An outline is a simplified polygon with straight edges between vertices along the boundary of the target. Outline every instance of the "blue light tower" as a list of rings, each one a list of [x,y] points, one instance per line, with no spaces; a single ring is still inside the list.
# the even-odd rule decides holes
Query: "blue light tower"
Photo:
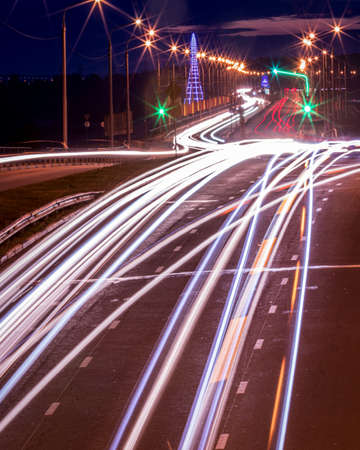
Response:
[[[197,45],[196,38],[194,33],[192,33],[190,47],[191,52],[190,57],[191,62],[186,91],[186,96],[184,102],[189,104],[195,101],[197,102],[204,100],[204,96],[203,91],[200,80],[199,70],[197,58]]]

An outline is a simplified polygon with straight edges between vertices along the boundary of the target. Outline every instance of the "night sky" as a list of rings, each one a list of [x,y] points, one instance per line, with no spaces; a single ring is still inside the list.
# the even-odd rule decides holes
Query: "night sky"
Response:
[[[323,33],[330,28],[330,24],[340,20],[346,32],[342,39],[345,53],[360,52],[360,0],[345,1],[279,0],[270,1],[260,0],[224,0],[217,2],[210,0],[166,1],[160,0],[140,1],[112,0],[112,5],[121,11],[107,5],[102,1],[104,15],[108,29],[112,32],[115,71],[122,71],[124,45],[134,28],[117,29],[128,25],[133,17],[140,14],[151,27],[154,23],[159,31],[157,46],[163,58],[167,58],[166,48],[171,40],[182,44],[188,42],[191,31],[196,31],[201,46],[210,50],[221,48],[234,55],[250,58],[261,56],[296,55],[296,36],[303,31],[315,30]],[[74,0],[0,0],[1,63],[0,74],[50,75],[61,72],[61,35],[62,10],[75,4]],[[94,11],[85,29],[81,35],[82,27],[93,4],[85,1],[83,5],[67,11],[69,62],[70,72],[105,74],[106,69],[107,35],[98,6]],[[146,56],[138,69],[149,67],[150,59]],[[132,61],[138,61],[141,51],[133,52]],[[130,48],[142,42],[135,38],[130,44]],[[323,45],[331,39],[329,34],[324,39]],[[341,53],[341,48],[337,43],[336,52]],[[137,36],[143,35],[139,30]]]

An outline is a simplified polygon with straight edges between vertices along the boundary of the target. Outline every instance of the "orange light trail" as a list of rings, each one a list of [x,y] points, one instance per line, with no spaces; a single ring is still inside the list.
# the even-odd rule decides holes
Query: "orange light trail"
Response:
[[[293,285],[292,292],[291,302],[290,315],[289,320],[291,320],[292,315],[296,298],[297,292],[298,283],[299,279],[300,267],[300,262],[298,259],[297,263],[296,268]]]
[[[304,205],[302,208],[301,224],[300,229],[300,241],[303,238],[305,226],[306,210]]]
[[[278,383],[276,391],[274,407],[272,417],[269,436],[267,450],[270,450],[276,425],[278,414],[279,408],[282,389],[284,377],[286,359],[283,357],[279,376]]]

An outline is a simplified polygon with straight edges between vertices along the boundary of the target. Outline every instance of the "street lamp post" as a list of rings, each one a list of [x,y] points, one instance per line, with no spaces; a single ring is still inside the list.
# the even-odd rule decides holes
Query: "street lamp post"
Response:
[[[131,141],[131,120],[130,113],[131,115],[130,106],[130,89],[129,68],[129,63],[128,46],[129,40],[127,43],[125,56],[126,74],[126,108],[127,130],[127,143],[128,147],[130,147]]]
[[[333,128],[333,122],[335,109],[334,100],[335,81],[334,66],[334,55],[332,52],[330,56],[331,60],[331,107],[332,125]]]
[[[161,70],[160,63],[160,59],[158,56],[157,61],[157,82],[158,90],[160,93],[161,79]]]
[[[108,57],[108,65],[109,87],[109,108],[110,130],[110,142],[112,148],[114,145],[114,117],[113,96],[113,78],[112,57],[112,44],[111,37],[109,38]]]
[[[63,16],[62,31],[62,68],[63,72],[62,77],[62,114],[63,140],[63,144],[64,148],[68,149],[68,113],[67,90],[67,59],[66,36],[66,29],[65,12]]]

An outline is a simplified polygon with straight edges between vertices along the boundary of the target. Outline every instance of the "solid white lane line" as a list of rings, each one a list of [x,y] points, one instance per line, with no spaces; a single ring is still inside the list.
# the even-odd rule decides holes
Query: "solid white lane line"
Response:
[[[112,322],[108,328],[110,330],[114,329],[119,325],[120,321],[121,320],[116,320]]]
[[[215,449],[216,450],[224,450],[226,446],[229,436],[229,434],[228,433],[224,433],[219,436]]]
[[[282,285],[286,285],[288,282],[288,278],[284,278],[282,279],[280,284]]]
[[[273,314],[275,313],[277,309],[277,305],[271,305],[268,312],[269,314]]]
[[[236,393],[239,394],[244,394],[246,390],[248,383],[248,381],[241,381],[239,385]]]
[[[86,368],[89,364],[93,358],[92,356],[89,356],[85,357],[83,361],[81,363],[79,367],[82,368]]]
[[[56,410],[60,404],[60,402],[53,402],[49,407],[44,414],[45,416],[49,416],[53,415]]]
[[[263,345],[264,339],[258,339],[255,344],[254,346],[254,350],[259,350],[261,349]]]

